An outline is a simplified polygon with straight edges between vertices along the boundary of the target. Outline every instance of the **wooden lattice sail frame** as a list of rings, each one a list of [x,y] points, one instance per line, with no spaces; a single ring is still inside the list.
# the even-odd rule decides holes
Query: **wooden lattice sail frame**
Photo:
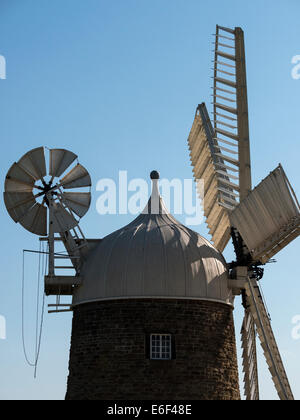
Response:
[[[248,107],[245,58],[244,35],[241,28],[231,29],[217,26],[216,31],[213,73],[213,121],[212,123],[204,103],[198,106],[194,122],[188,139],[194,175],[196,182],[200,179],[204,179],[204,213],[212,240],[216,248],[223,251],[231,237],[231,229],[229,217],[230,212],[251,192],[252,185],[251,180],[250,148],[249,137]]]
[[[243,30],[238,27],[234,29],[225,28],[217,25],[216,30],[214,67],[213,106],[213,115],[215,135],[222,148],[223,142],[227,146],[229,140],[231,149],[226,148],[224,157],[225,161],[227,154],[231,154],[237,151],[238,157],[239,179],[239,192],[240,200],[242,200],[248,195],[252,187],[251,172],[249,132],[248,103],[244,35]]]

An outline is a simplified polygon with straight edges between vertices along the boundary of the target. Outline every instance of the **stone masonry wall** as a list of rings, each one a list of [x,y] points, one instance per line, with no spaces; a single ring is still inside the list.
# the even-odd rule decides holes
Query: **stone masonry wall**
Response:
[[[138,299],[101,302],[86,304],[74,308],[73,326],[70,355],[67,400],[233,400],[240,399],[235,337],[232,308],[222,303],[193,300]],[[173,333],[176,350],[176,359],[168,361],[153,361],[147,355],[147,337],[152,333]]]

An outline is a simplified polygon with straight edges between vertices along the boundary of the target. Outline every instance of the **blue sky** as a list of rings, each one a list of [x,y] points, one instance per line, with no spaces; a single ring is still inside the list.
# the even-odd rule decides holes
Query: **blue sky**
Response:
[[[102,237],[124,225],[132,219],[131,215],[98,216],[95,204],[99,194],[94,187],[100,178],[118,179],[118,170],[127,170],[129,179],[146,178],[152,169],[158,169],[165,178],[191,178],[187,140],[197,104],[205,100],[210,110],[212,42],[216,24],[231,27],[240,26],[245,31],[253,180],[254,186],[281,162],[299,197],[299,117],[300,81],[292,78],[292,57],[300,54],[299,27],[300,4],[298,0],[215,1],[211,3],[200,0],[85,0],[0,0],[0,54],[6,58],[8,79],[0,81],[1,147],[0,160],[0,178],[3,182],[11,164],[29,150],[42,145],[70,149],[79,155],[81,163],[87,167],[93,179],[93,200],[91,209],[80,225],[87,237]],[[0,315],[5,316],[7,324],[7,340],[0,340],[0,399],[63,399],[65,394],[71,325],[71,314],[45,315],[41,353],[37,379],[33,380],[33,370],[26,366],[22,352],[21,331],[22,249],[38,249],[38,238],[25,231],[10,219],[1,200],[1,245]],[[300,272],[298,262],[300,247],[299,238],[277,256],[277,263],[268,265],[262,285],[272,317],[274,329],[296,399],[300,399],[300,369],[298,361],[300,341],[291,339],[292,318],[300,312]],[[26,338],[29,354],[34,352],[37,257],[30,257],[27,264],[26,313]],[[277,398],[260,354],[260,382],[262,399]],[[242,320],[239,300],[235,311],[237,332]],[[228,260],[234,258],[230,244],[224,253]],[[195,229],[205,236],[208,232],[203,224]]]

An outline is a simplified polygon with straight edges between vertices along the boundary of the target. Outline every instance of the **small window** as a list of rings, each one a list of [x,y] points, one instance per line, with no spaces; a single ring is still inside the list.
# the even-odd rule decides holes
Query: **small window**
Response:
[[[172,358],[172,338],[171,334],[151,334],[150,337],[150,359],[155,360],[171,360]]]

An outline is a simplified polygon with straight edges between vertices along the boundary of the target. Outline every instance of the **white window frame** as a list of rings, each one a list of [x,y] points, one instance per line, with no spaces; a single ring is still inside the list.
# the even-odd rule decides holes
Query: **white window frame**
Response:
[[[161,334],[155,333],[157,334],[151,334],[150,337],[150,359],[153,360],[171,360],[172,358],[172,335],[170,334]]]

